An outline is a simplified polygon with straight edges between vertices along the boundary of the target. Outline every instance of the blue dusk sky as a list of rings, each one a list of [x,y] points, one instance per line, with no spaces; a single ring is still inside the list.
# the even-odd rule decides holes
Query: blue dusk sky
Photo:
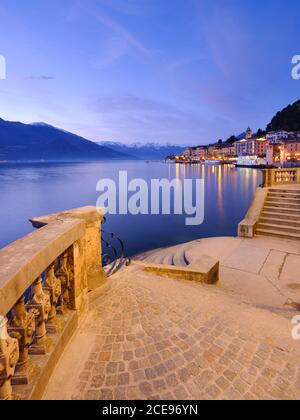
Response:
[[[25,122],[45,122],[73,132],[95,141],[154,142],[196,145],[227,138],[232,134],[240,134],[249,124],[253,129],[264,128],[276,111],[300,98],[300,81],[291,79],[292,57],[300,53],[300,2],[295,0],[60,0],[0,0],[0,54],[7,59],[7,80],[0,80],[0,118]]]

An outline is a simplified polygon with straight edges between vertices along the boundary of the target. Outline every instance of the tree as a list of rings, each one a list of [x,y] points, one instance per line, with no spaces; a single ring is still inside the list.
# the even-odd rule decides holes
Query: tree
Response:
[[[264,137],[266,133],[264,130],[260,129],[259,128],[256,134],[256,137],[259,138]]]
[[[220,138],[218,141],[218,144],[222,144],[223,142],[222,138],[221,140]]]
[[[228,144],[232,144],[238,141],[237,137],[233,135],[227,139],[226,142]]]
[[[281,111],[277,113],[274,117],[271,122],[267,127],[267,131],[276,131],[280,130],[291,131],[300,131],[300,100],[293,104],[288,106]]]

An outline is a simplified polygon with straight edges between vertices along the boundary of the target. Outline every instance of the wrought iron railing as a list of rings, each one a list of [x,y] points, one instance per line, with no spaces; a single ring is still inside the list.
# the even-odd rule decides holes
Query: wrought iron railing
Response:
[[[125,247],[123,241],[113,233],[105,231],[104,229],[101,230],[102,252],[102,266],[104,271],[107,276],[111,276],[118,271],[124,266],[128,266],[131,264],[131,260],[128,256],[127,258],[125,252]],[[107,222],[106,217],[103,217],[102,226]]]

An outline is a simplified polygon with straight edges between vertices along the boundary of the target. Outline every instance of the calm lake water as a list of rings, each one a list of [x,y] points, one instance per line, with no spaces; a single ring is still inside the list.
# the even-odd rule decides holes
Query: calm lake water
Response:
[[[205,222],[199,226],[185,226],[185,215],[157,216],[130,216],[108,216],[106,229],[115,233],[124,240],[128,256],[141,252],[163,246],[169,246],[204,237],[236,235],[238,223],[242,220],[248,208],[256,188],[262,181],[261,171],[249,169],[237,169],[233,166],[195,165],[180,165],[152,162],[122,161],[122,162],[23,164],[0,164],[0,248],[4,247],[9,243],[32,231],[28,218],[87,205],[95,205],[99,194],[96,190],[96,185],[99,179],[104,178],[118,179],[120,169],[128,171],[128,179],[142,178],[149,182],[153,178],[194,178],[203,178],[205,182]]]

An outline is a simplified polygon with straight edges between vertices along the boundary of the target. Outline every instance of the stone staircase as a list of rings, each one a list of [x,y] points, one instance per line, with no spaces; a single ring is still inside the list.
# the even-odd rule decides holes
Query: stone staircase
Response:
[[[191,247],[187,244],[182,244],[184,245],[180,245],[168,248],[164,248],[152,251],[147,252],[134,257],[134,260],[142,261],[146,263],[167,265],[174,266],[183,267],[187,267],[190,263],[187,256],[187,250]]]
[[[284,239],[300,241],[300,189],[290,189],[286,188],[274,189],[271,188],[268,193],[264,206],[263,211],[260,217],[256,232],[257,235],[270,236]]]

